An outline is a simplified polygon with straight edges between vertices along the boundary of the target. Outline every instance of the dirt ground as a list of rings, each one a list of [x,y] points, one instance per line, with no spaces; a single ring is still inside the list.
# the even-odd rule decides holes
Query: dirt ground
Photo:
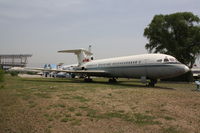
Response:
[[[163,83],[159,82],[155,88],[150,88],[140,83],[136,80],[120,79],[118,83],[112,84],[108,84],[106,79],[97,79],[92,83],[85,83],[81,80],[77,79],[73,80],[69,79],[56,79],[34,78],[27,78],[6,76],[4,83],[0,83],[0,133],[200,133],[200,92],[193,90],[195,89],[195,85],[191,83],[171,83],[167,82]]]

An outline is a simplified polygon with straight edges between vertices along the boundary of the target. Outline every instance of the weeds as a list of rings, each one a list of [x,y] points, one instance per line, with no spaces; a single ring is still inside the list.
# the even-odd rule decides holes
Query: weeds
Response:
[[[67,122],[75,120],[74,118],[69,117],[65,117],[60,120],[62,122]]]
[[[166,120],[176,120],[174,118],[167,116],[162,117]]]
[[[0,85],[0,89],[4,89],[4,85]]]
[[[154,118],[156,117],[152,116],[139,113],[135,114],[134,115],[135,119],[135,123],[141,125],[148,125],[159,124],[161,123],[157,121],[153,121],[156,119]]]
[[[80,126],[81,124],[81,120],[77,119],[71,122],[72,127],[73,126]]]
[[[98,118],[98,115],[96,115],[97,111],[92,109],[87,108],[87,116],[90,117],[94,118]]]
[[[74,112],[75,110],[75,108],[73,107],[71,107],[67,109],[71,112]]]
[[[35,95],[41,98],[52,98],[47,94],[49,93],[35,93]]]
[[[79,112],[74,115],[78,116],[82,116],[83,115]]]
[[[3,82],[4,80],[4,74],[5,74],[3,70],[1,68],[0,70],[0,82]]]
[[[45,118],[49,121],[53,121],[53,117],[52,116],[48,114],[44,114]]]
[[[163,129],[163,133],[182,133],[184,132],[180,132],[177,128],[173,127],[171,127]]]
[[[9,75],[14,76],[18,76],[19,72],[13,71],[9,73],[11,74]]]
[[[65,108],[66,106],[63,104],[58,104],[57,107]]]
[[[86,102],[90,100],[83,98],[85,97],[79,96],[74,96],[73,99],[75,99],[81,102]]]
[[[37,105],[38,104],[33,101],[29,101],[29,107],[32,108],[36,107]]]
[[[61,122],[68,122],[69,120],[70,119],[66,117],[62,119],[61,118]]]
[[[118,118],[128,122],[132,122],[139,125],[150,125],[159,124],[161,123],[157,121],[153,121],[155,120],[155,117],[148,115],[137,113],[133,115],[127,113],[127,114],[120,112],[110,112],[101,114],[97,112],[98,111],[92,109],[88,109],[87,112],[88,112],[87,115],[88,117],[100,119],[105,119]]]

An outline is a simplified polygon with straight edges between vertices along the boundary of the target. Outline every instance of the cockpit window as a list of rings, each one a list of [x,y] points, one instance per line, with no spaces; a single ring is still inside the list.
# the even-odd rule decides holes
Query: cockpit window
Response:
[[[169,62],[169,60],[170,59],[166,58],[165,57],[164,62]]]
[[[172,62],[176,62],[177,61],[173,58],[170,58],[168,59]]]

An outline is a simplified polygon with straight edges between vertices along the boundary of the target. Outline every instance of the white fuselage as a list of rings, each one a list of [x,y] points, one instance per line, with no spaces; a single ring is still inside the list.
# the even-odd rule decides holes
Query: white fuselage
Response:
[[[182,64],[179,62],[173,57],[169,55],[163,54],[144,54],[140,55],[135,55],[131,56],[119,57],[107,59],[96,60],[88,62],[82,65],[85,70],[103,70],[110,75],[109,76],[109,77],[134,78],[146,77],[152,79],[159,79],[173,77],[180,75],[188,71],[189,71],[189,69],[186,65]],[[108,77],[108,75],[95,75],[95,74],[91,76],[103,76]]]

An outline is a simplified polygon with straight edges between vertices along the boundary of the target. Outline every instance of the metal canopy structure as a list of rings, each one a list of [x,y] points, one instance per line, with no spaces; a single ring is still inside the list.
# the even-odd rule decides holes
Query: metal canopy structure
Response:
[[[3,54],[1,55],[0,56],[0,65],[2,68],[17,67],[25,67],[28,62],[27,58],[33,56],[29,54],[15,54],[11,55]]]

